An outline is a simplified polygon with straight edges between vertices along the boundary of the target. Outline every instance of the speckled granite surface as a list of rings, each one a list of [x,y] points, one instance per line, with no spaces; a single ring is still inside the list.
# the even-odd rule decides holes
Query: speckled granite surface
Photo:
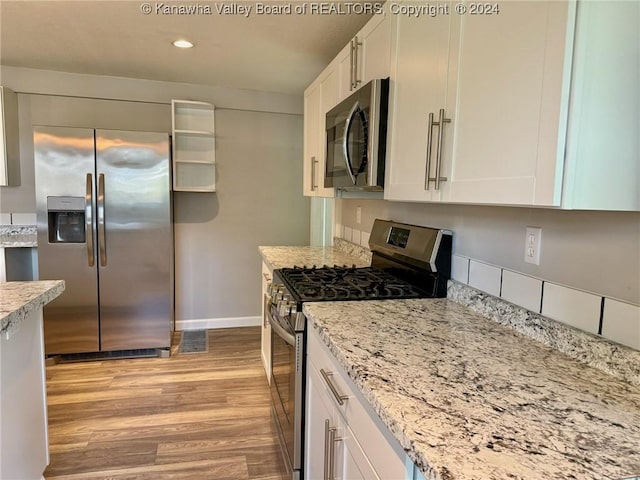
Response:
[[[31,313],[42,307],[56,298],[64,291],[65,285],[63,280],[51,280],[49,281],[11,282],[6,282],[0,283],[0,335],[11,335],[19,326],[21,321],[23,320]]]
[[[4,225],[0,225],[0,248],[21,247],[37,247],[37,235],[36,226]]]
[[[264,259],[270,267],[276,269],[297,266],[312,266],[355,265],[358,267],[369,266],[370,260],[366,261],[359,257],[345,252],[336,247],[291,246],[260,246],[259,249]]]
[[[338,237],[334,237],[334,244],[337,249],[355,257],[357,257],[364,262],[366,262],[367,266],[371,264],[372,254],[371,250]]]
[[[640,388],[585,365],[447,299],[309,303],[303,307],[310,322],[398,441],[428,479],[456,480],[465,479],[614,479],[640,473]]]
[[[608,341],[602,337],[582,331],[532,312],[458,282],[449,281],[448,298],[494,321],[511,328],[522,334],[557,350],[583,363],[636,385],[640,385],[640,351]]]

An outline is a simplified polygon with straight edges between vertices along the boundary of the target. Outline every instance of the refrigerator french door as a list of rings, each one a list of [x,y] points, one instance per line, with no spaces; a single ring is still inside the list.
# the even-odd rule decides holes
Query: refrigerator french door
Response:
[[[170,347],[173,324],[173,248],[168,134],[55,127],[35,127],[34,134],[39,279],[65,279],[65,293],[44,308],[45,351],[46,355],[165,348]]]

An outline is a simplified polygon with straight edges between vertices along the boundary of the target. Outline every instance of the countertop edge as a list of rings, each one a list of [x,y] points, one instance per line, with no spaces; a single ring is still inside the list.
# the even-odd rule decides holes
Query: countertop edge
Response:
[[[37,231],[35,225],[0,225],[0,248],[32,248],[37,247]]]
[[[62,280],[52,280],[50,281],[20,282],[10,282],[0,283],[0,293],[2,293],[3,304],[6,300],[6,296],[10,293],[3,291],[3,287],[8,285],[13,289],[18,290],[21,286],[26,289],[36,287],[42,287],[43,289],[33,293],[25,293],[19,292],[17,293],[28,297],[18,306],[3,315],[0,319],[0,334],[11,335],[18,328],[20,324],[28,315],[41,308],[52,301],[63,293],[65,289],[65,282]]]

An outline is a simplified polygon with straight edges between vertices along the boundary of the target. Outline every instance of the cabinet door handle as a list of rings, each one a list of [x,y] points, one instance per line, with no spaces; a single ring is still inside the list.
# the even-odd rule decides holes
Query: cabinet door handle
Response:
[[[354,87],[354,39],[352,39],[350,43],[350,91],[352,91]]]
[[[329,388],[335,398],[337,402],[340,406],[344,405],[344,400],[348,400],[349,396],[340,394],[332,382],[330,378],[333,374],[324,370],[325,369],[320,369],[320,372],[325,382]]]
[[[445,118],[445,110],[440,108],[439,115],[439,120],[437,124],[439,128],[438,135],[438,144],[436,154],[436,161],[435,184],[435,189],[439,190],[441,180],[442,181],[446,181],[448,179],[445,177],[441,177],[440,175],[442,163],[443,134],[444,130],[444,123],[450,123],[451,119]]]
[[[314,155],[311,158],[311,190],[314,191],[318,188],[318,185],[316,185],[316,166],[319,162]]]
[[[362,42],[359,42],[357,36],[353,39],[353,45],[352,49],[353,53],[353,58],[352,65],[353,73],[352,88],[355,90],[360,82],[358,78],[358,50],[359,46],[362,46]]]
[[[442,155],[443,141],[444,123],[451,123],[451,119],[445,118],[445,109],[439,109],[439,122],[434,122],[434,113],[429,113],[429,129],[427,139],[427,156],[426,173],[425,190],[429,190],[429,183],[434,180],[435,184],[435,190],[439,190],[440,182],[447,181],[447,177],[440,176],[442,164]],[[438,132],[436,154],[436,168],[435,177],[430,177],[431,157],[432,130],[434,126],[438,127]]]
[[[431,168],[432,142],[432,135],[434,123],[434,113],[429,113],[428,129],[427,136],[426,164],[425,185],[425,190],[429,190],[429,185],[431,180],[430,176]]]
[[[324,463],[323,480],[330,480],[330,476],[329,469],[330,471],[329,456],[329,452],[331,448],[329,441],[330,432],[331,428],[328,419],[325,420],[324,451]]]
[[[325,435],[324,458],[324,471],[323,480],[335,480],[335,443],[342,440],[342,438],[336,436],[337,428],[335,427],[331,427],[328,418],[325,421]]]

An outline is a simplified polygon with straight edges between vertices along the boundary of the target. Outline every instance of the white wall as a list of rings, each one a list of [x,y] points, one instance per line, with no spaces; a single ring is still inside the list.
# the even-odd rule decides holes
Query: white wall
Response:
[[[379,200],[366,200],[342,199],[337,201],[336,222],[358,232],[370,232],[374,219],[379,218],[414,224],[450,229],[454,232],[454,253],[553,282],[635,304],[640,304],[640,212],[568,211],[528,208],[429,204],[390,202]],[[542,227],[542,254],[540,266],[524,263],[525,226]],[[359,205],[362,209],[362,223],[356,224],[356,209]]]
[[[302,196],[302,97],[184,84],[72,74],[8,67],[2,67],[0,83],[18,92],[21,153],[21,186],[0,188],[0,213],[34,213],[35,207],[32,125],[59,125],[134,130],[171,131],[170,102],[172,98],[207,101],[216,104],[216,131],[217,193],[211,194],[178,192],[174,193],[174,213],[176,256],[176,320],[236,318],[257,322],[261,308],[261,262],[257,247],[261,244],[309,244],[309,200]]]
[[[309,243],[309,200],[302,195],[302,116],[223,110],[216,112],[216,189],[216,194],[175,193],[176,271],[176,319],[242,318],[258,315],[261,308],[261,260],[258,245],[300,245]]]

